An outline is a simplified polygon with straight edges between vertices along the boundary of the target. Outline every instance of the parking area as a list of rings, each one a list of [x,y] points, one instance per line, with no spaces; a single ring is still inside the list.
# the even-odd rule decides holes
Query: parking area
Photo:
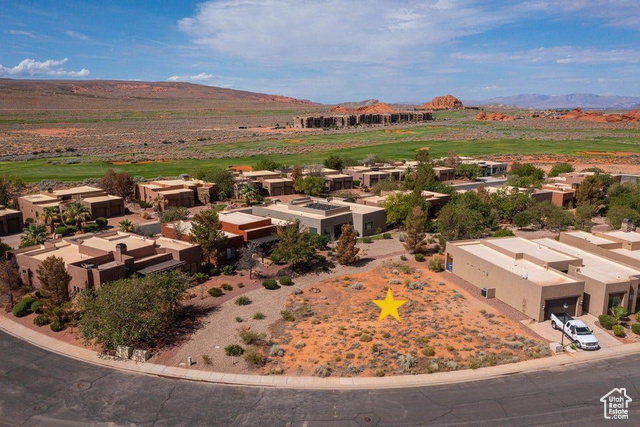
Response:
[[[596,325],[597,317],[588,314],[579,317],[575,317],[575,319],[581,320],[592,330],[595,337],[597,338],[601,348],[609,348],[623,345],[623,343],[614,337],[610,335]],[[544,338],[552,342],[561,342],[561,330],[554,330],[551,325],[551,321],[538,322],[527,320],[522,322],[525,326]],[[570,343],[569,339],[566,335],[564,339],[565,344]]]

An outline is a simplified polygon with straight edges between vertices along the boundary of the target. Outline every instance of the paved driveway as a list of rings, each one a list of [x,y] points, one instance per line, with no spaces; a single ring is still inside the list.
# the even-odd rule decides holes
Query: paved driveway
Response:
[[[574,319],[581,320],[593,331],[594,335],[598,340],[601,348],[608,348],[623,345],[623,343],[607,333],[594,323],[598,320],[595,316],[587,314]],[[552,342],[561,342],[561,332],[552,328],[550,319],[544,322],[531,322],[530,320],[522,321],[525,326],[544,338]],[[568,343],[568,337],[565,336],[564,342]]]

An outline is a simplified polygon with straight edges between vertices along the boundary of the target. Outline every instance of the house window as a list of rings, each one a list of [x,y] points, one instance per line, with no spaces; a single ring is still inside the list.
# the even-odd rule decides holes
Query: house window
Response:
[[[364,228],[365,230],[369,230],[373,229],[373,221],[370,221],[365,223]]]
[[[311,227],[309,227],[309,233],[314,234],[318,234],[317,232],[317,228]]]

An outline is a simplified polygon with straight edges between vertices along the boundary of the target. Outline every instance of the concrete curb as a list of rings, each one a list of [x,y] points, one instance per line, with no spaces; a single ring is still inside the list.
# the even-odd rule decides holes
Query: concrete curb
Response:
[[[212,383],[222,385],[260,387],[317,390],[382,389],[408,388],[451,384],[500,378],[504,376],[564,367],[601,360],[626,356],[640,353],[640,342],[613,348],[603,349],[593,352],[568,353],[516,363],[476,369],[428,374],[382,377],[331,377],[327,378],[307,377],[247,375],[204,371],[147,363],[119,360],[104,356],[87,349],[57,340],[12,321],[4,316],[0,316],[0,329],[6,333],[48,351],[91,364],[130,373],[152,375],[160,377]]]

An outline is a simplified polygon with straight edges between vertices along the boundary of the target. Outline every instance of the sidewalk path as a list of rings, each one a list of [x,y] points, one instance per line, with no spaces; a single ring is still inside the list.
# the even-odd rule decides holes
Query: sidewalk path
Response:
[[[309,377],[245,375],[209,372],[186,368],[172,367],[157,364],[118,360],[98,354],[93,351],[56,340],[41,333],[27,328],[7,318],[0,317],[0,330],[46,350],[88,363],[127,372],[210,383],[244,386],[307,389],[384,389],[418,387],[423,386],[452,384],[490,379],[518,373],[531,372],[606,359],[633,354],[640,353],[640,342],[593,352],[579,352],[571,354],[565,354],[511,364],[477,369],[408,376],[370,377],[335,377],[323,378]]]

